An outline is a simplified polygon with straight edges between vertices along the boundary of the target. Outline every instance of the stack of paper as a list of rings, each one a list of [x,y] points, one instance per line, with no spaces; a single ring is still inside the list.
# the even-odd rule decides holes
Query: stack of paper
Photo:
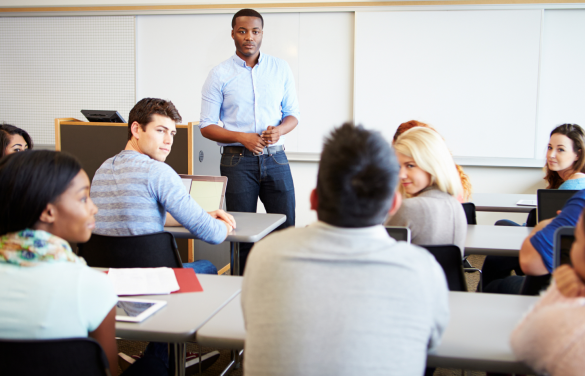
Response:
[[[179,290],[179,286],[174,271],[170,268],[162,267],[160,268],[133,268],[109,269],[108,275],[111,279],[114,285],[117,295],[143,295],[166,294]]]

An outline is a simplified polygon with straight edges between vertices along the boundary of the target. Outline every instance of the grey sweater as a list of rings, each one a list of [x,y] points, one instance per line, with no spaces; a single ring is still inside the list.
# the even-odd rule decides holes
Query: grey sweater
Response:
[[[421,248],[391,239],[382,226],[352,229],[333,227],[320,221],[304,228],[291,228],[272,234],[255,245],[247,261],[242,290],[242,306],[247,331],[245,347],[244,367],[247,376],[264,375],[366,375],[403,376],[423,374],[428,349],[437,346],[449,319],[448,306],[448,291],[443,271],[432,255]]]
[[[432,245],[453,244],[458,246],[463,254],[467,231],[467,221],[462,205],[452,196],[434,187],[429,187],[421,192],[418,196],[403,200],[402,204],[397,213],[387,220],[385,224],[389,226],[402,226],[410,228],[411,231],[412,243],[420,245]]]

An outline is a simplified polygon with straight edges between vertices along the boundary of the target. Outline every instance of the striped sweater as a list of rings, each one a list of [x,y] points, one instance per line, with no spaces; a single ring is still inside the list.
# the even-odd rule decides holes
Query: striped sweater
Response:
[[[93,232],[100,235],[117,236],[139,235],[163,231],[167,212],[199,239],[212,244],[222,243],[226,236],[226,227],[222,222],[211,217],[194,201],[186,190],[179,176],[170,166],[135,151],[125,150],[105,161],[98,170],[93,178],[90,195],[99,210],[96,216],[96,226]]]

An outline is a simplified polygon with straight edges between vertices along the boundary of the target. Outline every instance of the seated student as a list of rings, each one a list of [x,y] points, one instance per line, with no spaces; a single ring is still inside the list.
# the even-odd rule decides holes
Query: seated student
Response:
[[[513,332],[511,338],[512,348],[517,358],[531,367],[539,374],[545,374],[553,376],[573,376],[582,375],[585,368],[585,337],[583,333],[585,325],[585,223],[582,212],[575,228],[575,240],[572,246],[570,257],[573,266],[564,265],[556,269],[553,274],[554,280],[549,288]]]
[[[29,149],[33,149],[33,143],[31,138],[27,132],[22,129],[9,124],[0,124],[0,157]]]
[[[455,164],[455,166],[459,175],[461,183],[463,189],[457,198],[460,203],[469,202],[471,198],[472,194],[472,187],[471,182],[469,177],[463,170],[461,166]],[[393,143],[395,143],[399,136],[403,133],[415,127],[425,127],[430,129],[436,131],[434,128],[427,124],[414,120],[412,120],[407,122],[400,124],[395,133],[393,137]]]
[[[400,205],[400,194],[395,192],[399,170],[393,150],[379,133],[346,123],[332,132],[326,141],[321,156],[316,188],[311,195],[311,208],[317,211],[318,221],[304,228],[289,228],[270,235],[256,244],[248,259],[242,290],[242,307],[247,333],[245,346],[244,369],[247,376],[262,375],[422,375],[425,367],[427,351],[437,346],[448,321],[448,291],[444,273],[432,255],[423,249],[389,237],[382,224],[387,213],[396,211]]]
[[[91,187],[91,196],[100,211],[96,216],[96,226],[93,233],[109,236],[122,236],[148,234],[162,231],[165,225],[182,225],[198,238],[208,243],[217,244],[223,242],[235,224],[233,217],[222,210],[207,213],[194,201],[186,190],[178,174],[168,165],[163,163],[170,153],[176,131],[176,123],[181,121],[181,117],[172,102],[154,98],[144,98],[136,104],[129,114],[128,131],[128,142],[125,149],[115,156],[106,160],[96,172]],[[217,274],[215,266],[205,259],[184,266],[191,267],[198,273]]]
[[[11,155],[0,160],[0,286],[0,339],[49,339],[91,337],[99,342],[108,359],[112,376],[118,374],[115,333],[115,307],[117,300],[113,285],[105,274],[88,268],[83,260],[73,253],[68,242],[85,242],[90,238],[97,209],[89,197],[89,179],[75,158],[64,153],[43,150]],[[163,359],[148,355],[129,369],[125,375],[163,375],[167,372]],[[31,353],[31,362],[36,357]]]
[[[527,275],[538,276],[547,274],[552,272],[553,260],[554,233],[560,226],[575,226],[581,213],[585,207],[585,190],[579,191],[568,200],[557,217],[539,222],[522,244],[519,254],[519,262],[522,272]],[[524,280],[524,276],[510,276],[510,271],[500,271],[496,272],[491,272],[483,274],[484,288],[484,292],[515,294],[519,293]]]
[[[456,198],[462,190],[461,181],[451,154],[442,138],[435,131],[420,127],[415,127],[402,134],[397,140],[394,145],[400,166],[400,180],[404,191],[409,198],[405,199],[400,209],[386,221],[386,225],[410,227],[412,237],[412,243],[422,245],[455,244],[463,253],[467,229],[467,219],[462,206]]]
[[[554,129],[551,133],[549,143],[547,149],[547,162],[545,167],[546,175],[544,179],[548,182],[547,189],[557,189],[578,190],[585,189],[585,155],[582,150],[585,150],[585,132],[579,125],[573,124],[562,124]]]
[[[548,182],[547,189],[557,189],[578,190],[585,189],[585,156],[583,152],[585,148],[585,133],[581,127],[575,124],[563,124],[552,130],[547,148],[545,171],[547,175],[543,178]],[[484,286],[494,281],[502,279],[510,275],[513,269],[518,277],[523,274],[518,257],[494,256],[487,256],[482,269]],[[508,279],[503,287],[493,286],[485,291],[516,293],[525,279],[516,277]],[[533,227],[536,222],[536,209],[529,214],[526,224]],[[495,225],[514,226],[520,225],[510,220],[504,219],[496,221]]]

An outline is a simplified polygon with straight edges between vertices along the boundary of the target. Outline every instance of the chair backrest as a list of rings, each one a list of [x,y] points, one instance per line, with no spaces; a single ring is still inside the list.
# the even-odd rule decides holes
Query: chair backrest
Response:
[[[98,342],[90,338],[74,338],[72,339],[32,340],[0,340],[0,369],[2,374],[14,376],[43,375],[75,376],[79,375],[90,376],[103,376],[110,375],[108,359]]]
[[[408,227],[392,226],[385,226],[386,230],[389,236],[397,241],[404,241],[410,243],[411,241],[411,232],[409,228]]]
[[[464,273],[460,249],[455,245],[421,245],[421,247],[426,248],[436,259],[443,269],[447,280],[448,286],[450,291],[467,291],[467,285]]]
[[[519,293],[521,295],[535,295],[533,296],[539,295],[541,291],[546,289],[550,284],[551,278],[551,274],[548,274],[540,276],[534,276],[526,275],[523,283]]]
[[[151,267],[161,267],[182,268],[182,264],[175,240],[172,234],[168,232],[160,232],[146,235],[113,237],[93,234],[88,242],[78,244],[78,255],[84,258],[89,266],[93,267],[118,268]]]
[[[526,223],[526,227],[535,227],[537,223],[537,209],[535,208],[533,209],[531,209],[527,217]]]
[[[474,203],[469,202],[467,203],[462,203],[463,208],[467,219],[467,224],[470,225],[475,225],[477,224],[476,215],[476,209]]]

